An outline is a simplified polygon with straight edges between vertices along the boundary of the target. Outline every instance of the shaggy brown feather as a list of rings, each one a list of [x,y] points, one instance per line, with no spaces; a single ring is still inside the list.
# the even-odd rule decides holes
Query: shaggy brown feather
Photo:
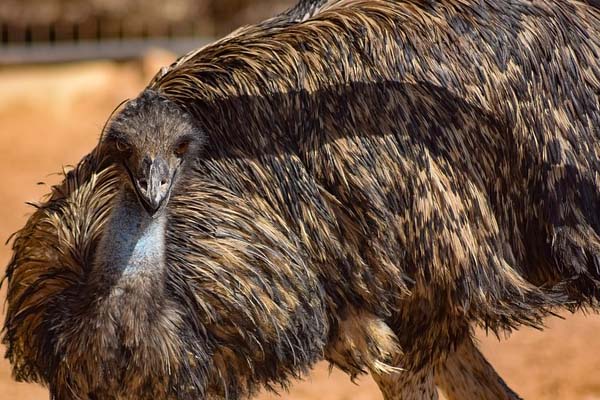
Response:
[[[84,346],[98,337],[69,329],[59,318],[85,316],[86,309],[70,308],[69,297],[85,280],[86,257],[92,253],[119,182],[105,165],[85,161],[68,177],[59,194],[36,212],[14,242],[15,255],[8,269],[9,305],[5,340],[17,377],[49,383],[58,399],[101,389],[100,398],[157,397],[192,398],[204,392],[237,398],[261,385],[298,375],[325,354],[351,374],[389,364],[397,344],[403,352],[397,363],[411,373],[404,382],[420,381],[424,393],[432,393],[433,367],[456,354],[458,366],[466,360],[454,346],[469,346],[470,326],[476,323],[496,331],[513,329],[522,324],[537,326],[553,307],[598,306],[600,273],[599,158],[600,13],[583,3],[565,0],[531,2],[487,1],[393,1],[333,0],[303,23],[283,20],[242,28],[224,39],[185,56],[155,77],[148,87],[190,114],[207,137],[197,162],[174,192],[169,204],[167,298],[180,319],[167,334],[158,333],[142,358],[126,367],[141,347],[131,346],[108,352],[106,371],[120,371],[120,377],[92,376],[99,347],[81,357]],[[471,370],[493,372],[476,350],[462,353],[482,364]],[[358,320],[373,324],[360,330],[343,322]],[[122,345],[127,338],[115,338],[109,345]],[[385,389],[388,399],[401,397]]]

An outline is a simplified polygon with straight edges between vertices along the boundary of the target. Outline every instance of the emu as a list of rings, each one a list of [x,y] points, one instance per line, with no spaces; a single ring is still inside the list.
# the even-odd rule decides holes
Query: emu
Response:
[[[16,378],[47,383],[54,398],[239,398],[252,395],[260,385],[284,384],[324,357],[353,376],[370,370],[387,399],[436,398],[436,384],[452,399],[517,398],[481,355],[472,340],[472,326],[481,325],[496,332],[537,325],[557,307],[598,307],[600,270],[598,159],[600,12],[585,3],[563,0],[530,3],[451,1],[442,2],[342,0],[316,3],[307,16],[283,17],[241,29],[220,41],[183,57],[154,78],[140,96],[124,106],[111,121],[98,147],[64,178],[16,236],[7,276],[9,287],[5,337]]]

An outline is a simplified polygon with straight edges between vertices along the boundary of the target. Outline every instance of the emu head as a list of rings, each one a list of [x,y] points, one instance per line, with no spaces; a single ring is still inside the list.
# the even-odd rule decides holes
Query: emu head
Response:
[[[156,216],[162,213],[169,199],[172,189],[186,167],[197,155],[202,142],[202,135],[191,115],[180,108],[174,103],[155,91],[145,90],[137,98],[127,102],[109,124],[100,144],[116,165],[121,167],[125,176],[124,183],[132,188],[140,203],[150,216]]]

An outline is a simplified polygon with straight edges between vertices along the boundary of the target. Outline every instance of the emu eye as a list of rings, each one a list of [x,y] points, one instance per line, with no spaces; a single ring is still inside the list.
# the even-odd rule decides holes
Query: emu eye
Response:
[[[175,155],[179,157],[183,156],[187,151],[189,147],[189,143],[188,141],[184,141],[184,142],[179,143],[176,147],[174,151]]]
[[[131,147],[130,146],[129,144],[122,140],[117,140],[115,143],[115,145],[118,151],[123,152],[129,151]]]

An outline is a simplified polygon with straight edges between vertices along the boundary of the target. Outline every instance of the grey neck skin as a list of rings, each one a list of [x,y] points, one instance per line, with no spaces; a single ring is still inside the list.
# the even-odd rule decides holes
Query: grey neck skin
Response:
[[[93,268],[96,276],[100,277],[105,284],[111,281],[115,284],[128,282],[127,286],[135,285],[146,286],[148,281],[157,283],[155,278],[163,277],[165,262],[165,250],[166,216],[164,212],[160,215],[152,218],[139,203],[133,190],[125,183],[122,189],[115,199],[114,207],[105,227],[104,232],[97,249]]]

